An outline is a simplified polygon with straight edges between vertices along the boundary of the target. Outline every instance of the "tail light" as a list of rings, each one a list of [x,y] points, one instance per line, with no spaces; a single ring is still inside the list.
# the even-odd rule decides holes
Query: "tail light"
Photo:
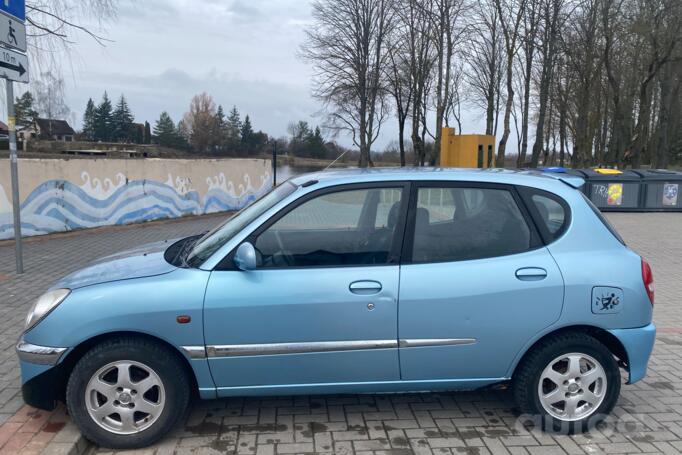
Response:
[[[644,286],[646,290],[648,296],[652,305],[654,304],[654,280],[652,270],[650,266],[646,260],[642,259],[642,277]]]

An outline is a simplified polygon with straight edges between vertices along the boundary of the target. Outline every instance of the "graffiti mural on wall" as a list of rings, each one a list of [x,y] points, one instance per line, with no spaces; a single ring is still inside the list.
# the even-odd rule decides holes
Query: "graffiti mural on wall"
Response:
[[[269,191],[272,184],[270,175],[266,172],[257,176],[258,182],[252,182],[250,174],[243,175],[241,181],[228,180],[222,171],[205,178],[202,187],[208,186],[208,191],[201,192],[194,188],[191,178],[170,174],[165,182],[150,179],[130,180],[122,173],[116,173],[113,178],[97,179],[85,171],[80,174],[82,182],[76,183],[62,179],[48,180],[40,184],[25,197],[21,205],[22,225],[22,235],[27,236],[109,225],[119,225],[160,219],[212,213],[240,209]],[[13,234],[11,203],[7,200],[11,190],[0,184],[0,239],[12,238]]]

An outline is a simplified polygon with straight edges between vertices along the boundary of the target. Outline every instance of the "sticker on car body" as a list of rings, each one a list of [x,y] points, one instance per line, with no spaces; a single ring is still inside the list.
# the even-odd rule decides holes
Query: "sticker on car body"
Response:
[[[619,313],[622,309],[624,297],[622,289],[613,287],[594,287],[592,293],[592,312],[595,314],[612,314]]]

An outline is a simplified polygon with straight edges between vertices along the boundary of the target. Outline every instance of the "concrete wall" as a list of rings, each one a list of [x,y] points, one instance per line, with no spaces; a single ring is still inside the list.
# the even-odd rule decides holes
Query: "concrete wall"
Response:
[[[70,159],[19,159],[19,171],[22,229],[23,236],[39,235],[55,232],[108,225],[116,225],[239,209],[269,191],[272,185],[270,160],[242,159],[189,160],[153,159]],[[13,238],[10,170],[9,159],[0,162],[0,239]]]

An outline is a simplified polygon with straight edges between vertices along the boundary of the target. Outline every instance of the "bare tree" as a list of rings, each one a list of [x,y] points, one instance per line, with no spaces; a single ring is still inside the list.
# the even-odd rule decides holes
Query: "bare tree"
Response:
[[[643,61],[644,69],[642,73],[643,78],[639,81],[638,96],[637,122],[635,127],[632,147],[633,153],[632,167],[639,167],[648,135],[648,127],[651,117],[651,85],[661,69],[670,62],[676,48],[682,39],[680,35],[682,31],[682,18],[679,13],[680,9],[679,0],[636,0],[638,8],[638,14],[635,20],[635,33],[641,37],[645,54]]]
[[[531,167],[537,167],[544,138],[545,124],[548,104],[551,100],[550,93],[559,51],[560,51],[560,31],[563,27],[565,18],[564,0],[542,0],[540,11],[541,18],[539,35],[540,39],[539,48],[540,57],[539,103],[535,133],[535,140],[532,151],[531,162]],[[559,120],[560,128],[566,112],[561,110],[562,105],[559,109]],[[563,160],[563,137],[560,133],[560,159]]]
[[[504,39],[506,62],[506,97],[507,95],[503,127],[503,135],[499,142],[496,165],[504,168],[505,160],[506,147],[510,132],[510,119],[513,106],[514,98],[513,76],[514,60],[519,48],[519,40],[521,29],[520,25],[523,19],[526,6],[528,0],[493,0],[500,19],[500,25]]]
[[[450,73],[451,79],[450,86],[451,86],[449,99],[446,102],[446,108],[444,118],[446,127],[450,125],[449,119],[452,117],[457,124],[456,130],[458,134],[462,134],[462,105],[467,102],[468,98],[464,80],[466,71],[463,60],[461,60],[454,64]]]
[[[414,166],[423,166],[426,161],[426,148],[425,139],[427,128],[426,120],[428,111],[431,85],[435,60],[433,42],[430,35],[430,17],[433,12],[434,5],[433,0],[399,0],[400,2],[397,6],[397,16],[405,35],[404,45],[408,54],[409,78],[411,86],[410,90],[412,96],[411,109],[409,114],[411,121],[411,138],[414,155]]]
[[[520,145],[518,151],[517,166],[521,167],[525,165],[528,142],[528,137],[530,106],[531,84],[534,67],[533,65],[536,52],[538,28],[540,24],[541,14],[540,0],[528,0],[527,6],[524,11],[521,38],[521,46],[523,51],[522,68],[521,72],[523,81],[521,102],[522,118],[522,123],[519,141]]]
[[[595,93],[600,87],[600,79],[602,72],[602,51],[599,31],[600,15],[599,0],[584,0],[572,15],[572,20],[568,22],[565,32],[566,40],[563,47],[563,51],[566,57],[568,76],[572,79],[571,110],[569,121],[569,126],[572,130],[573,142],[573,150],[572,165],[576,167],[590,165],[592,158],[593,130]]]
[[[472,30],[464,54],[468,66],[467,73],[467,83],[472,93],[471,104],[482,108],[485,112],[487,135],[495,135],[497,130],[497,118],[504,67],[503,56],[504,52],[498,12],[487,0],[478,0],[475,9]]]
[[[400,162],[403,168],[406,164],[405,137],[405,129],[408,117],[409,117],[413,100],[413,85],[410,77],[411,75],[409,45],[409,33],[402,23],[398,22],[389,36],[389,45],[388,49],[389,57],[389,64],[385,69],[388,90],[393,98],[398,122],[399,136],[398,141]]]
[[[31,60],[41,71],[54,71],[60,69],[64,56],[74,45],[79,34],[85,35],[103,45],[109,41],[103,33],[102,28],[108,22],[115,19],[119,0],[26,0],[27,21],[27,35]]]
[[[202,93],[193,97],[189,110],[184,116],[182,122],[186,130],[186,134],[194,151],[201,153],[207,153],[212,151],[213,147],[216,143],[217,138],[215,134],[216,128],[216,105],[211,96],[206,93]]]
[[[354,143],[360,150],[360,167],[371,166],[371,148],[378,136],[387,113],[387,92],[384,69],[389,64],[388,37],[391,30],[393,11],[388,0],[315,0],[312,6],[314,23],[306,32],[307,39],[301,50],[301,56],[315,67],[313,96],[323,103],[329,114],[327,127],[336,132],[344,131],[351,134]]]
[[[462,23],[462,19],[464,4],[464,0],[434,0],[434,5],[430,17],[432,38],[433,36],[436,59],[435,113],[436,117],[435,144],[435,157],[440,155],[441,136],[448,103],[451,99],[453,61],[456,47],[460,42],[467,29]]]
[[[34,107],[40,117],[52,120],[64,120],[68,118],[70,113],[70,109],[65,103],[65,84],[63,78],[56,76],[52,73],[42,73],[39,79],[35,80],[33,84],[33,89]]]
[[[656,151],[653,164],[658,168],[667,168],[671,159],[675,154],[675,137],[680,133],[682,122],[681,110],[682,104],[681,100],[682,98],[682,52],[678,49],[677,54],[661,73],[658,81],[659,85],[660,101],[660,110],[655,134],[656,138]]]

